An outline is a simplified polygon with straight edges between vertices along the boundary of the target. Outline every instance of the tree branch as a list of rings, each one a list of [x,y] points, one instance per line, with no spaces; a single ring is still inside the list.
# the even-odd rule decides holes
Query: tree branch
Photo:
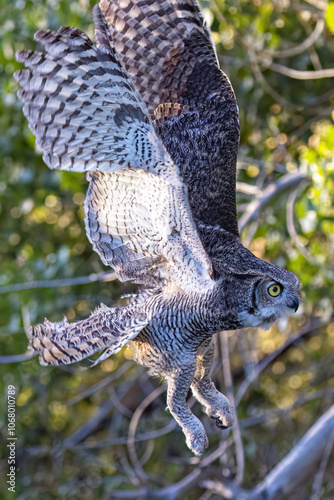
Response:
[[[272,353],[268,355],[257,365],[254,368],[249,374],[245,380],[241,383],[235,396],[235,405],[238,406],[238,405],[254,380],[256,380],[261,372],[280,354],[292,344],[297,341],[302,337],[307,334],[319,328],[324,325],[321,320],[317,318],[306,325],[299,330],[294,334],[290,336],[282,346],[277,349]]]
[[[162,385],[149,394],[140,404],[135,411],[132,417],[129,427],[127,446],[128,448],[130,458],[133,465],[138,478],[143,481],[147,480],[147,476],[141,465],[136,452],[135,447],[135,441],[136,430],[140,419],[145,409],[158,397],[164,392],[166,391],[166,386]]]
[[[227,332],[220,332],[219,336],[221,347],[223,369],[226,394],[231,404],[235,409],[235,419],[233,427],[233,433],[235,445],[237,464],[237,470],[235,480],[236,484],[241,484],[243,479],[245,468],[244,452],[240,428],[237,412],[235,405],[234,399],[233,382],[230,361],[228,337]]]
[[[327,447],[328,442],[334,431],[334,404],[311,428],[295,447],[288,454],[268,475],[265,479],[252,493],[249,499],[265,498],[269,500],[274,499],[286,499],[296,488],[307,480],[313,472],[315,467],[320,461]]]
[[[25,353],[16,355],[0,356],[0,364],[13,363],[15,363],[25,361],[32,358],[33,357],[38,355],[38,352],[28,351]]]
[[[117,275],[113,272],[107,271],[105,272],[93,273],[87,276],[79,277],[67,278],[51,280],[40,280],[32,281],[4,286],[0,287],[0,294],[3,294],[41,288],[50,288],[86,284],[94,282],[107,282],[112,281],[117,279]]]
[[[275,58],[280,58],[291,57],[300,54],[306,50],[313,45],[315,41],[319,38],[325,26],[325,22],[323,18],[319,18],[317,22],[314,31],[300,44],[294,47],[288,49],[269,52],[270,57]]]
[[[248,206],[247,211],[243,214],[239,220],[239,228],[241,232],[249,222],[258,216],[260,210],[275,196],[280,192],[297,184],[303,180],[305,176],[299,172],[295,172],[284,175],[276,182],[270,183]]]
[[[234,483],[228,480],[220,481],[202,481],[201,485],[220,495],[224,498],[240,500],[282,500],[290,498],[291,493],[307,480],[313,472],[316,465],[320,462],[323,455],[328,449],[328,441],[332,438],[334,430],[334,404],[309,430],[299,442],[288,454],[265,478],[256,488],[251,491],[244,490]]]
[[[280,64],[276,63],[271,63],[267,68],[284,75],[294,79],[303,80],[310,80],[328,78],[334,77],[334,69],[332,68],[320,70],[308,71],[304,71],[296,70]]]

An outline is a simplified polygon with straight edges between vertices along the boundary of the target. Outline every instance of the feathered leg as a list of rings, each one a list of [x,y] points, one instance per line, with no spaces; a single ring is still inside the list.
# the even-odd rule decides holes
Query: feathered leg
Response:
[[[201,455],[208,446],[208,439],[204,427],[197,417],[192,413],[186,402],[186,399],[195,370],[195,359],[192,363],[187,365],[167,377],[168,388],[167,395],[167,404],[171,413],[181,428],[186,437],[186,443],[195,455]]]
[[[210,376],[210,370],[212,365],[214,354],[214,348],[213,339],[211,338],[204,341],[199,348],[196,355],[196,369],[191,386],[193,394],[196,398],[205,408],[208,415],[212,418],[216,419],[216,423],[217,427],[224,429],[233,425],[234,413],[229,401],[224,395],[217,390]]]

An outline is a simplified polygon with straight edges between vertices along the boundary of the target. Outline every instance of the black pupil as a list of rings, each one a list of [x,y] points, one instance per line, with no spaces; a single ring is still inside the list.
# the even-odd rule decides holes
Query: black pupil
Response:
[[[273,291],[275,294],[278,290],[278,287],[276,286],[273,287]]]

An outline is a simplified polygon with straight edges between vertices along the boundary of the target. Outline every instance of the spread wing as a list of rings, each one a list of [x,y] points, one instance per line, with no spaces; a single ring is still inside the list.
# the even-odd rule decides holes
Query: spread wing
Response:
[[[204,21],[197,0],[100,0],[99,6],[107,22],[120,62],[130,76],[136,88],[142,96],[154,121],[155,129],[175,163],[179,165],[182,176],[189,189],[189,200],[193,215],[203,223],[213,225],[218,224],[227,231],[238,235],[236,204],[236,163],[239,140],[238,110],[234,93],[229,80],[219,67],[210,32]]]
[[[62,28],[56,32],[41,30],[34,37],[45,46],[45,52],[22,51],[16,56],[28,68],[14,74],[22,87],[18,94],[24,103],[24,113],[43,153],[44,160],[49,167],[80,172],[87,171],[90,184],[85,205],[87,234],[95,249],[106,263],[113,266],[121,279],[141,280],[144,271],[153,267],[160,278],[175,280],[184,291],[212,288],[213,283],[210,277],[211,265],[197,234],[188,203],[186,189],[180,178],[177,168],[156,134],[148,118],[145,104],[127,77],[116,56],[100,12],[96,11],[98,47],[84,33],[75,28]]]
[[[120,351],[123,346],[135,338],[148,323],[151,317],[149,305],[150,292],[146,291],[131,300],[128,306],[112,308],[102,305],[93,312],[89,318],[70,324],[65,317],[62,322],[52,323],[46,319],[44,323],[32,326],[28,333],[30,348],[40,354],[40,364],[45,365],[51,365],[70,364],[81,360],[99,351],[106,349],[104,353],[96,360],[95,364]]]

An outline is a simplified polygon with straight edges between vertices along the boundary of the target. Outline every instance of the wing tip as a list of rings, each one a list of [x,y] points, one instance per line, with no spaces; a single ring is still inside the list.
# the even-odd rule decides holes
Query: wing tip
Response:
[[[40,29],[42,30],[38,30],[34,35],[34,40],[40,42],[44,42],[46,38],[50,37],[50,36],[55,34],[55,32],[49,29]]]

